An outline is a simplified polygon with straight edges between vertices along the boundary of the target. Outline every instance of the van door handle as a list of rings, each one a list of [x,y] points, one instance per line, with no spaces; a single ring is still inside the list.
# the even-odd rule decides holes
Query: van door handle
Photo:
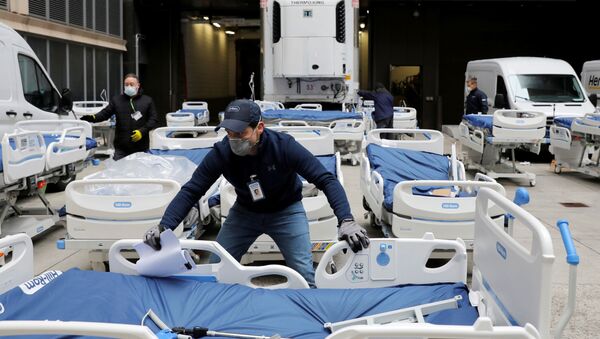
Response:
[[[11,111],[6,111],[6,115],[13,118],[16,117],[17,113],[15,111],[9,110]]]
[[[33,116],[33,114],[29,112],[25,112],[24,114],[23,112],[23,116],[27,119],[31,119]]]

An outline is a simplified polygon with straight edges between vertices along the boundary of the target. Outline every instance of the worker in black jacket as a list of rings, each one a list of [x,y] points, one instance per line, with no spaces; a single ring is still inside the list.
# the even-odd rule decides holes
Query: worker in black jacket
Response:
[[[393,97],[390,92],[386,89],[384,85],[380,83],[376,83],[374,90],[373,92],[359,90],[357,94],[367,100],[374,100],[375,111],[372,113],[372,117],[375,122],[377,128],[393,128],[393,119],[394,115],[393,104]],[[381,138],[387,138],[387,134],[381,134]]]
[[[466,82],[468,94],[466,98],[465,107],[465,113],[468,114],[479,114],[477,113],[486,114],[488,111],[488,99],[486,94],[477,87],[477,77],[470,77]]]
[[[149,150],[149,132],[157,126],[157,112],[152,98],[140,92],[140,83],[138,77],[134,74],[127,74],[124,79],[124,93],[114,96],[111,100],[108,106],[96,114],[83,116],[81,119],[92,123],[99,122],[109,119],[114,114],[116,118],[116,131],[114,139],[114,148],[115,146],[114,160],[118,160],[136,152],[143,152]]]

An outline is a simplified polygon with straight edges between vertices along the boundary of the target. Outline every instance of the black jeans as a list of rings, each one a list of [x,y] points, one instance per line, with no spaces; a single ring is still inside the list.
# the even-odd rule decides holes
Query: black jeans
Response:
[[[388,118],[375,121],[377,129],[378,128],[393,128],[393,116]],[[393,135],[394,134],[386,133],[381,133],[380,136],[383,139],[391,139]]]

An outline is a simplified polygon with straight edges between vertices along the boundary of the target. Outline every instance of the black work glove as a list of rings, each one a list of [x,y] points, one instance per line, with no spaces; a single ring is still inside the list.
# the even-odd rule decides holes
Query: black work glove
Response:
[[[160,234],[166,229],[161,225],[156,225],[158,226],[154,226],[147,231],[144,235],[144,243],[145,243],[157,251],[161,249],[160,236]]]
[[[368,237],[365,229],[352,219],[347,219],[342,221],[338,229],[338,240],[345,240],[349,245],[353,252],[355,253],[363,249],[368,248],[370,241]]]
[[[86,121],[91,123],[94,122],[95,122],[95,115],[85,115],[81,117],[80,120]]]

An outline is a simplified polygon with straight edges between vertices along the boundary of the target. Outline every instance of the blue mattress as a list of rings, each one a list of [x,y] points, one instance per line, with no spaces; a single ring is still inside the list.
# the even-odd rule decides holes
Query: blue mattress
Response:
[[[148,152],[149,154],[158,155],[182,156],[187,158],[191,161],[198,165],[201,163],[205,156],[209,153],[212,148],[195,148],[193,149],[179,149],[173,150],[151,149]]]
[[[52,134],[46,134],[44,135],[43,135],[46,145],[48,145],[53,142],[57,141],[60,139],[60,135]],[[88,150],[93,149],[97,147],[97,143],[95,139],[87,137],[86,140],[86,150]]]
[[[468,290],[464,284],[410,285],[392,288],[342,290],[334,289],[323,289],[277,290],[253,289],[245,286],[169,278],[160,279],[72,269],[48,282],[35,293],[28,295],[17,287],[0,296],[0,302],[4,307],[4,312],[0,314],[0,320],[36,320],[89,321],[134,324],[139,324],[145,313],[151,308],[168,326],[203,326],[219,331],[258,335],[272,335],[277,333],[284,337],[298,338],[325,338],[329,332],[323,328],[324,322],[335,322],[447,299],[462,295],[458,309],[437,312],[425,317],[427,322],[437,324],[472,325],[478,316],[476,309],[468,303]],[[155,333],[158,329],[148,319],[145,324]]]
[[[376,171],[384,178],[384,206],[387,210],[392,211],[393,203],[393,192],[396,184],[404,181],[417,180],[448,180],[450,171],[450,161],[446,156],[427,152],[415,151],[395,148],[385,147],[375,144],[369,144],[367,147],[367,153],[370,163],[371,169]],[[416,187],[412,190],[414,194],[426,194],[432,190],[442,187]]]
[[[575,118],[576,117],[558,117],[553,119],[554,123],[554,124],[560,127],[562,127],[570,129],[572,123]]]
[[[262,117],[266,120],[276,120],[274,119],[291,120],[316,121],[330,121],[342,119],[363,119],[362,113],[356,112],[328,111],[300,110],[285,109],[287,110],[269,110],[262,113]]]
[[[201,117],[206,114],[206,113],[208,110],[203,108],[201,109],[181,109],[176,112],[181,113],[193,113],[195,117]]]
[[[468,114],[463,116],[463,119],[473,126],[481,128],[487,129],[491,132],[493,128],[493,115],[470,114]]]

